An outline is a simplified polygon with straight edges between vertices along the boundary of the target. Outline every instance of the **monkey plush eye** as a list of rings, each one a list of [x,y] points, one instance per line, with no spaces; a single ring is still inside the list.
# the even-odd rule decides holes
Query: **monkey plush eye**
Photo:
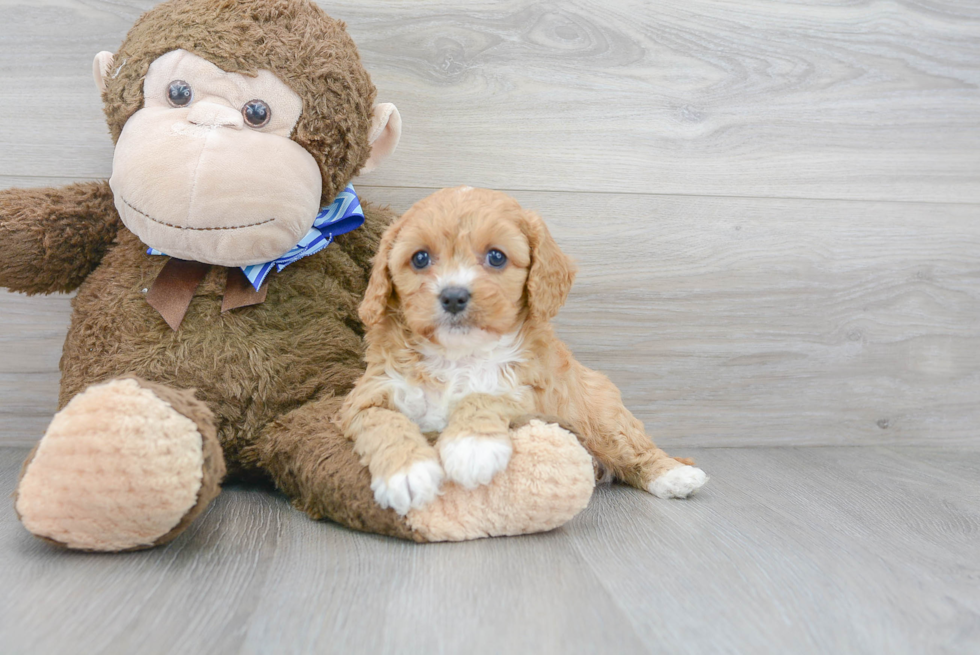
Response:
[[[421,270],[427,267],[430,263],[430,256],[428,252],[424,250],[420,250],[412,256],[411,261],[412,266],[417,270]]]
[[[175,80],[170,83],[167,92],[167,97],[170,104],[175,107],[183,107],[190,103],[192,96],[192,90],[189,84],[182,80]]]
[[[250,126],[256,128],[260,128],[266,125],[271,118],[271,108],[262,100],[256,99],[250,101],[243,106],[242,112],[245,122]]]
[[[503,252],[497,249],[491,249],[488,253],[486,257],[487,264],[494,268],[503,268],[507,262],[507,257]]]

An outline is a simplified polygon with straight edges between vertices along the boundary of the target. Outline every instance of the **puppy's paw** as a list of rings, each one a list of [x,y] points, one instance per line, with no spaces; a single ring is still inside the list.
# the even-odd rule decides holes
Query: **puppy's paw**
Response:
[[[692,495],[704,485],[708,478],[704,471],[693,466],[683,465],[668,470],[650,483],[647,488],[649,492],[662,499],[679,498],[686,498]]]
[[[418,509],[432,502],[437,496],[444,477],[444,472],[438,461],[433,459],[419,461],[387,478],[377,477],[372,479],[371,487],[376,501],[382,508],[391,508],[403,517],[412,509]]]
[[[474,489],[479,486],[489,484],[496,473],[505,469],[510,460],[513,448],[509,440],[482,436],[463,436],[448,441],[440,445],[440,455],[447,477],[467,489]]]

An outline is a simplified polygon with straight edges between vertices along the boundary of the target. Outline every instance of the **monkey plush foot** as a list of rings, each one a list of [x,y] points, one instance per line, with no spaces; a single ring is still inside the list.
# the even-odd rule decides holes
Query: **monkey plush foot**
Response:
[[[410,511],[406,518],[412,529],[427,541],[458,541],[490,536],[516,535],[550,530],[567,522],[587,506],[595,485],[593,460],[574,435],[555,424],[533,420],[525,425],[510,431],[513,453],[507,468],[496,474],[488,485],[469,490],[451,481],[443,485],[442,494],[424,508]]]
[[[209,409],[188,391],[179,391],[133,378],[123,378],[87,388],[55,416],[46,433],[24,465],[16,496],[16,510],[24,526],[37,537],[69,548],[96,551],[118,551],[139,549],[161,544],[177,536],[217,494],[225,468]]]

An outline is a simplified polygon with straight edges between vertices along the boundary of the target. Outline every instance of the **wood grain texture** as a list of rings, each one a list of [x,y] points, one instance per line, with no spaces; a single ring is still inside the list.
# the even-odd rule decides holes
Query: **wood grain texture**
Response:
[[[189,531],[169,546],[147,552],[109,556],[62,552],[32,538],[8,509],[0,514],[0,589],[0,639],[5,653],[311,653],[701,653],[975,653],[980,647],[980,491],[980,453],[870,447],[866,448],[711,449],[690,451],[713,477],[700,495],[689,501],[662,501],[627,487],[600,488],[588,509],[565,527],[548,534],[453,544],[417,545],[348,531],[332,524],[310,522],[279,496],[256,489],[229,488]],[[0,448],[0,497],[12,492],[23,449]]]
[[[636,193],[979,202],[980,193],[980,6],[968,1],[851,2],[847,3],[697,0],[536,3],[529,0],[418,3],[407,0],[373,3],[340,0],[323,4],[330,14],[346,20],[383,99],[398,104],[407,130],[398,153],[373,178],[378,185],[440,187],[463,183],[507,189],[597,190]],[[116,48],[134,19],[154,2],[143,0],[2,0],[0,10],[0,97],[6,112],[0,127],[0,175],[102,177],[109,174],[112,151],[89,70],[96,51]]]
[[[669,197],[579,193],[514,192],[523,206],[541,212],[563,249],[577,261],[580,271],[568,303],[555,323],[581,362],[607,373],[621,389],[627,406],[643,421],[657,441],[665,445],[784,445],[932,443],[980,449],[980,210],[977,206],[806,200]],[[363,194],[403,210],[429,191],[373,188]]]
[[[625,401],[663,444],[720,445],[927,443],[979,447],[980,347],[980,209],[969,205],[636,196],[613,194],[515,192],[525,207],[541,212],[564,250],[575,258],[581,269],[568,303],[556,321],[561,335],[583,363],[608,373],[623,391]],[[429,191],[370,187],[362,193],[402,211]]]
[[[502,653],[975,653],[980,651],[980,405],[980,10],[975,2],[930,0],[843,3],[697,0],[536,3],[525,0],[471,3],[337,0],[322,5],[348,24],[384,101],[397,103],[407,128],[399,149],[380,171],[357,182],[364,196],[402,210],[435,188],[465,183],[514,190],[521,203],[540,212],[582,271],[557,327],[582,362],[609,373],[629,405],[673,455],[694,455],[713,479],[691,502],[664,502],[624,487],[602,488],[582,516],[553,534],[450,545],[416,546],[309,521],[277,494],[231,487],[180,540],[155,551],[113,556],[64,553],[29,537],[9,508],[0,512],[0,652],[6,653]],[[52,185],[109,175],[112,149],[91,77],[92,56],[117,47],[130,25],[154,0],[0,0],[0,187]],[[0,444],[30,444],[43,432],[57,404],[57,364],[70,311],[68,296],[26,298],[0,291]],[[0,498],[12,492],[25,449],[0,447]],[[879,445],[861,448],[689,449],[717,445]]]
[[[42,436],[57,408],[59,377],[58,365],[70,317],[70,300],[68,296],[27,297],[0,289],[0,445],[31,444]]]
[[[517,192],[522,204],[543,214],[563,249],[577,260],[581,270],[568,303],[556,321],[560,333],[583,363],[607,373],[623,392],[625,402],[663,446],[882,444],[928,444],[980,448],[980,261],[980,219],[976,206],[842,201],[671,197],[581,193]],[[0,443],[26,443],[40,436],[56,400],[57,360],[68,319],[68,298],[29,298],[3,293],[0,297],[0,334],[11,355],[0,361],[0,380],[8,394],[0,405]],[[362,196],[402,211],[431,190],[361,187]]]

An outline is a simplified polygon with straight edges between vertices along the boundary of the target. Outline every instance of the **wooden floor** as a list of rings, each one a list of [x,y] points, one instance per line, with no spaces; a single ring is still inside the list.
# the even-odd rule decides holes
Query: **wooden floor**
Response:
[[[980,59],[980,5],[974,0],[906,0],[830,3],[814,0],[571,0],[549,4],[528,0],[323,0],[327,12],[346,21],[383,102],[395,102],[405,122],[400,148],[380,170],[355,181],[361,196],[402,210],[439,187],[465,184],[505,189],[543,216],[581,272],[557,328],[583,363],[607,372],[662,446],[697,459],[713,478],[701,495],[688,502],[663,502],[623,487],[600,489],[586,513],[553,534],[450,545],[411,545],[307,520],[273,492],[230,487],[177,542],[152,552],[107,556],[60,552],[29,536],[9,506],[0,510],[0,655],[207,653],[781,653],[980,654]],[[109,176],[113,151],[90,70],[96,51],[117,49],[130,25],[156,0],[0,0],[0,188],[56,185]],[[0,500],[13,490],[20,461],[56,410],[59,359],[70,312],[69,296],[25,297],[0,292]]]
[[[276,494],[254,489],[226,489],[204,517],[174,543],[153,551],[119,555],[69,554],[32,538],[8,511],[0,515],[0,650],[6,655],[76,653],[177,653],[464,653],[468,655],[514,653],[766,653],[974,654],[980,651],[980,455],[906,447],[689,449],[712,477],[702,494],[689,501],[663,501],[623,486],[600,488],[588,509],[565,527],[549,534],[452,544],[417,545],[350,532],[331,524],[308,521]],[[0,497],[12,492],[24,448],[0,448]]]

